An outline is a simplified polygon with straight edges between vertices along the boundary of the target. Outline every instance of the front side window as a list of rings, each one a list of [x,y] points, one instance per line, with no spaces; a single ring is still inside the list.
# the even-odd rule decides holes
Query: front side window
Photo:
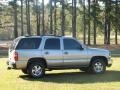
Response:
[[[82,49],[82,47],[76,40],[72,39],[64,39],[63,41],[64,45],[64,49],[67,50],[78,50]]]
[[[44,49],[56,50],[60,50],[60,39],[54,38],[49,38],[51,39],[47,39],[45,43]]]
[[[38,49],[41,42],[41,38],[25,38],[21,39],[16,49]]]

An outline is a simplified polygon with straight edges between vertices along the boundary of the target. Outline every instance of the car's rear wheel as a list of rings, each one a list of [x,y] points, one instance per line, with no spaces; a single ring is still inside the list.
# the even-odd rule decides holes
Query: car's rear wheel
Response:
[[[97,59],[93,60],[90,67],[90,71],[93,73],[98,74],[104,73],[106,70],[106,63],[101,59]]]
[[[27,69],[23,69],[21,70],[24,74],[28,74],[28,73]]]
[[[37,78],[43,77],[45,73],[45,67],[43,63],[39,62],[35,62],[30,64],[28,69],[29,71],[29,73],[32,77]]]

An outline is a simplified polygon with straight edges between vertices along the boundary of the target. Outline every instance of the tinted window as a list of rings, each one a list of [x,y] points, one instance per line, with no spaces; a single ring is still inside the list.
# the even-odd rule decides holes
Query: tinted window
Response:
[[[76,41],[72,39],[64,39],[63,43],[64,41],[64,49],[67,50],[78,50],[82,49],[81,45]]]
[[[41,38],[23,38],[25,39],[21,39],[16,49],[35,49],[39,48],[39,46],[41,42]]]
[[[51,38],[53,39],[48,39],[46,40],[44,49],[48,49],[59,50],[60,48],[60,39]]]

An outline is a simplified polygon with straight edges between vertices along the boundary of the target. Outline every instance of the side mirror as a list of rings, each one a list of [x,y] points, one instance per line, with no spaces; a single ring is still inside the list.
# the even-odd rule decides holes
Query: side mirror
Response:
[[[83,46],[82,48],[81,46],[80,50],[84,50]]]
[[[81,46],[77,48],[80,50],[84,50],[85,49]]]

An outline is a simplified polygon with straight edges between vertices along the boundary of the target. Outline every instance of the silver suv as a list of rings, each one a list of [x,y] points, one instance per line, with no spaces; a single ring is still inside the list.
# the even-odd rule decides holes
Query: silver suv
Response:
[[[28,74],[29,74],[33,77],[40,77],[44,76],[46,70],[63,69],[79,69],[86,72],[90,72],[98,74],[100,73],[104,73],[106,70],[106,66],[110,67],[112,65],[112,61],[110,58],[111,56],[109,51],[108,50],[93,48],[89,48],[77,41],[76,39],[68,37],[60,36],[23,36],[15,39],[12,43],[9,49],[9,58],[7,62],[8,66],[8,69],[21,69],[23,73]]]

